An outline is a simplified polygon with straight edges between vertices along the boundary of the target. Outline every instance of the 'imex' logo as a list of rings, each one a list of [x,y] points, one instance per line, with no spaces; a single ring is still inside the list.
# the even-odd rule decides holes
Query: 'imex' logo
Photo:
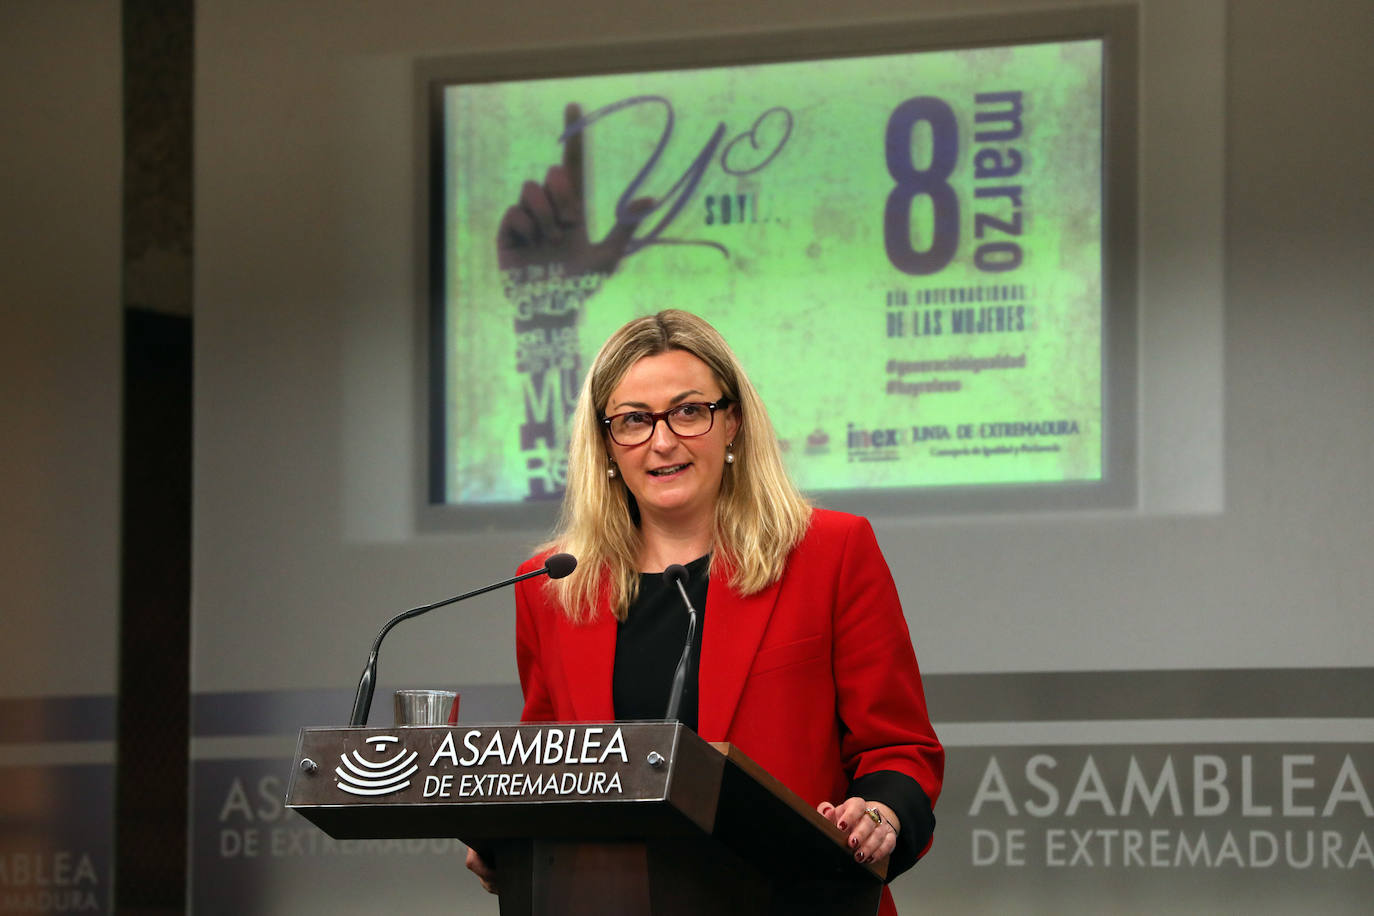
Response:
[[[361,796],[379,796],[401,791],[409,787],[410,777],[419,771],[415,761],[419,753],[412,750],[408,752],[403,746],[392,758],[378,762],[366,760],[355,749],[350,756],[347,752],[341,755],[342,766],[336,767],[335,772],[339,778],[336,784],[342,791]],[[400,738],[392,736],[373,736],[367,740],[379,755],[386,751],[389,744],[400,744]]]

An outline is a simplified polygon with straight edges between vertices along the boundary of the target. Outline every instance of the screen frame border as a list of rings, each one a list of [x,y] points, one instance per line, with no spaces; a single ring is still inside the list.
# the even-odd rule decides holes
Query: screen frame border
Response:
[[[550,528],[561,500],[466,504],[442,503],[445,486],[444,321],[445,278],[443,259],[431,257],[444,239],[443,148],[443,89],[455,84],[828,59],[1081,39],[1103,40],[1103,152],[1102,475],[1101,480],[808,491],[816,504],[877,518],[1132,510],[1139,507],[1138,401],[1140,250],[1140,11],[1135,5],[1113,5],[941,18],[910,18],[831,29],[807,28],[696,35],[680,38],[525,48],[425,58],[415,63],[416,211],[417,341],[416,387],[424,404],[417,430],[415,482],[417,530],[437,532],[491,528]]]

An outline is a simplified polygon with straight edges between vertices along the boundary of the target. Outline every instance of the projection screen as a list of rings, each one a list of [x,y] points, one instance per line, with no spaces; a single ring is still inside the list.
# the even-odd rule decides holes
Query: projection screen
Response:
[[[1033,19],[1000,20],[1002,38],[856,33],[837,37],[834,51],[791,60],[775,45],[740,40],[709,49],[682,43],[562,62],[564,73],[522,59],[459,62],[427,71],[431,397],[428,501],[462,508],[557,500],[563,492],[569,419],[582,377],[602,340],[628,319],[669,306],[698,312],[725,334],[766,402],[790,471],[803,490],[864,511],[1128,504],[1133,499],[1134,75],[1120,61],[1121,30],[1107,23],[1084,34],[1036,34]]]

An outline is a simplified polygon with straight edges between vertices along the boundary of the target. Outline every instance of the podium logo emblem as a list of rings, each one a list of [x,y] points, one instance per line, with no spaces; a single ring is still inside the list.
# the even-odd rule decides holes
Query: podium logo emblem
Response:
[[[367,741],[377,756],[387,753],[395,745],[396,753],[385,760],[368,760],[356,750],[341,755],[341,765],[334,770],[339,779],[336,784],[342,791],[358,796],[377,797],[402,791],[410,786],[410,779],[419,769],[416,763],[418,752],[400,747],[400,738],[393,736],[372,736]]]

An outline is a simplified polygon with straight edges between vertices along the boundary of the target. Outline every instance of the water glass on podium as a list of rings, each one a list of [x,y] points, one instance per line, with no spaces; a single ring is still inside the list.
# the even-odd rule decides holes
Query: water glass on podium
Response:
[[[436,689],[397,689],[394,696],[395,722],[396,726],[432,726],[453,725],[457,723],[460,697],[456,691]]]

